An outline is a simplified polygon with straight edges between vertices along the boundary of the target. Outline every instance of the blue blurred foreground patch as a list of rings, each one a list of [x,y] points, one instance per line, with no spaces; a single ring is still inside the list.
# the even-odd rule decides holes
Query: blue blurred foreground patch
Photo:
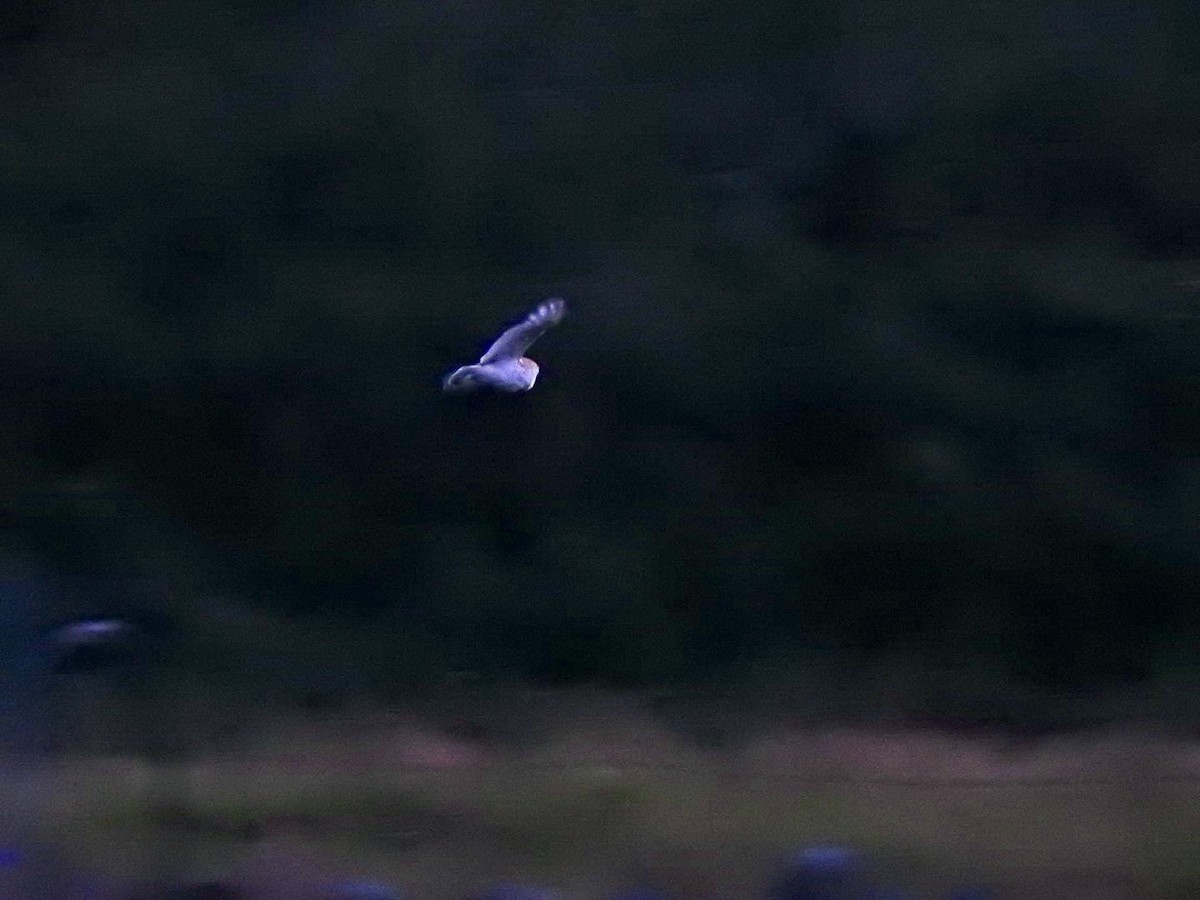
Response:
[[[346,881],[327,886],[322,896],[326,900],[401,900],[402,896],[399,891],[381,882],[375,881]]]
[[[799,850],[790,857],[770,893],[771,900],[861,900],[869,895],[863,872],[863,860],[858,852],[848,847],[830,844],[810,846]]]

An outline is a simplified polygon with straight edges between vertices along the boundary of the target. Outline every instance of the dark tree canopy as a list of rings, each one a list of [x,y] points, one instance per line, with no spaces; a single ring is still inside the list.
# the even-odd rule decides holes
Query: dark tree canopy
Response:
[[[496,666],[551,680],[693,678],[770,656],[836,655],[858,665],[900,654],[929,667],[982,666],[1037,685],[1094,685],[1148,678],[1195,647],[1198,497],[1200,223],[1195,14],[1186,4],[889,4],[701,3],[364,3],[16,4],[0,22],[0,294],[3,298],[0,467],[8,530],[56,573],[168,575],[178,597],[233,593],[266,610],[340,615],[368,630],[386,621],[446,650],[414,665]],[[447,402],[438,379],[531,302],[561,293],[573,315],[538,352],[543,378],[529,396]]]

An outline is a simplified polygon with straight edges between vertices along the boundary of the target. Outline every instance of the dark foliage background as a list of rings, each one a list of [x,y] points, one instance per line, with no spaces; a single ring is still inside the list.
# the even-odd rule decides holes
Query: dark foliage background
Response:
[[[333,657],[376,660],[380,683],[470,669],[561,681],[660,682],[822,659],[860,669],[900,660],[906,668],[1048,687],[1095,687],[1143,680],[1195,659],[1200,427],[1200,191],[1196,16],[1190,3],[698,2],[139,3],[10,3],[0,17],[0,411],[0,476],[12,542],[57,580],[150,577],[166,582],[177,613],[219,596],[243,598],[259,649],[294,639],[296,621],[339,622]],[[537,349],[543,379],[527,397],[459,403],[438,393],[438,378],[538,298],[565,295],[572,317]],[[63,589],[64,606],[95,606],[86,589]]]

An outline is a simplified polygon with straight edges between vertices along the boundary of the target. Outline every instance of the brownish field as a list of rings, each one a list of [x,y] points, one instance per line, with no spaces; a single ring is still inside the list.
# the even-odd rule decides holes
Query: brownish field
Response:
[[[869,850],[882,872],[925,893],[968,881],[990,883],[1006,898],[1200,898],[1200,743],[1125,729],[1015,742],[998,734],[965,735],[909,728],[821,727],[759,729],[713,747],[682,737],[633,699],[595,695],[545,695],[547,714],[532,735],[452,737],[447,717],[361,712],[260,723],[234,743],[171,765],[122,756],[67,754],[55,761],[46,784],[42,828],[81,865],[120,874],[171,869],[197,876],[235,873],[267,897],[285,896],[303,883],[347,874],[387,879],[421,898],[455,898],[500,877],[554,885],[565,897],[591,900],[632,882],[656,884],[686,898],[759,897],[773,864],[787,849],[811,841],[845,841]]]

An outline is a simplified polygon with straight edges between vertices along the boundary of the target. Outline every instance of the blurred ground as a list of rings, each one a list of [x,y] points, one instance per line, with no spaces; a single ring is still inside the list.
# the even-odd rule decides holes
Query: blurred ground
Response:
[[[931,891],[972,880],[992,883],[1004,898],[1187,897],[1200,888],[1194,837],[1200,827],[1200,743],[1120,729],[1017,740],[999,733],[963,734],[907,727],[797,727],[767,722],[706,746],[665,723],[649,698],[632,694],[529,690],[510,694],[511,706],[542,709],[540,724],[523,735],[464,738],[462,713],[416,715],[365,709],[334,714],[264,718],[224,749],[159,763],[124,755],[66,754],[51,762],[42,832],[76,866],[122,876],[163,871],[163,854],[176,875],[228,876],[264,887],[351,875],[383,878],[430,899],[457,898],[500,877],[555,885],[568,897],[592,900],[633,882],[657,885],[682,898],[755,896],[782,855],[799,844],[832,840],[867,848],[879,868],[900,883]]]

